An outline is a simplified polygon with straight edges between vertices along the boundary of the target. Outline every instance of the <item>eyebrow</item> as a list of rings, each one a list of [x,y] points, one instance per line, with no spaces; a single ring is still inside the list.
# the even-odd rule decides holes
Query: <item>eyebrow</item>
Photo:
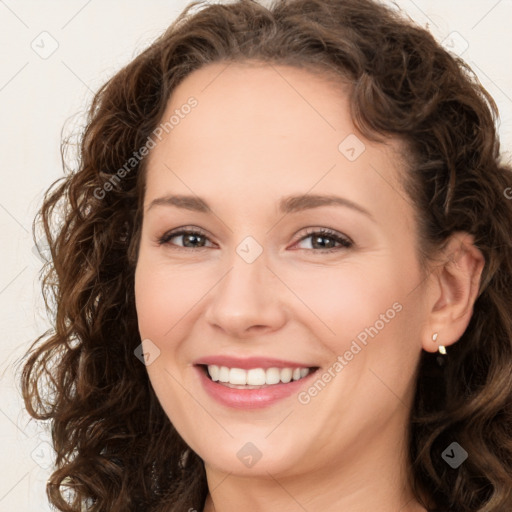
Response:
[[[280,200],[279,209],[280,213],[290,213],[297,212],[324,206],[336,205],[350,208],[359,212],[365,215],[375,222],[375,219],[371,213],[361,206],[345,198],[333,195],[305,194],[307,195],[295,195],[284,197]],[[171,206],[203,213],[208,213],[212,211],[208,203],[200,197],[187,195],[167,195],[155,199],[150,203],[146,212],[156,205]]]

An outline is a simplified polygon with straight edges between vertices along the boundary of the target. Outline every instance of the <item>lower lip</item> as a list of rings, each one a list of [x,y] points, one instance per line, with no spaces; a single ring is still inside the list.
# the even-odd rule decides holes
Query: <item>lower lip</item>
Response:
[[[268,386],[256,389],[241,389],[228,387],[211,380],[206,374],[204,368],[200,366],[195,366],[199,373],[202,385],[208,394],[220,403],[229,407],[244,409],[253,409],[265,407],[273,404],[299,391],[317,372],[315,371],[311,372],[305,377],[289,383],[282,383]]]

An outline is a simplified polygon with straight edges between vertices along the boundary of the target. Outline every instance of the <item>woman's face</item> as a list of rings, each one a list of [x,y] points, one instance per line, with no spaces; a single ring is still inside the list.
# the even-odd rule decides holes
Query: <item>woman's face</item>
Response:
[[[399,452],[414,390],[416,365],[422,349],[421,329],[424,317],[420,268],[415,254],[416,232],[411,205],[399,184],[399,173],[406,172],[397,141],[382,146],[365,139],[352,124],[345,90],[309,72],[285,66],[269,67],[222,63],[208,66],[189,75],[174,92],[163,119],[148,160],[143,226],[135,279],[137,315],[150,381],[166,414],[190,447],[212,468],[236,474],[291,475],[320,468],[327,470]],[[209,364],[214,379],[254,383],[252,390],[210,379],[202,365]],[[318,369],[299,379],[310,368]]]

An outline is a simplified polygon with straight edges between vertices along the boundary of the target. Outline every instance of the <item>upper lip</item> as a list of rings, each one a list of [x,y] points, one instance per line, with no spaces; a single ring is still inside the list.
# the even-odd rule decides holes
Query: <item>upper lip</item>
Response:
[[[281,368],[312,368],[312,365],[290,361],[266,357],[259,357],[239,358],[230,356],[218,355],[214,355],[197,359],[194,363],[196,365],[211,365],[224,366],[230,368],[250,369],[255,368],[270,368],[274,367]]]

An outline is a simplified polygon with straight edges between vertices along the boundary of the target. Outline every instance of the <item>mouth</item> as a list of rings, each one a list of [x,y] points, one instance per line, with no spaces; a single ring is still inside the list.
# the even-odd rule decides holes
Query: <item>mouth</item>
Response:
[[[258,389],[292,383],[303,379],[317,371],[320,367],[271,367],[267,368],[259,367],[247,369],[215,365],[198,364],[198,366],[207,378],[211,381],[226,387],[234,389]]]

